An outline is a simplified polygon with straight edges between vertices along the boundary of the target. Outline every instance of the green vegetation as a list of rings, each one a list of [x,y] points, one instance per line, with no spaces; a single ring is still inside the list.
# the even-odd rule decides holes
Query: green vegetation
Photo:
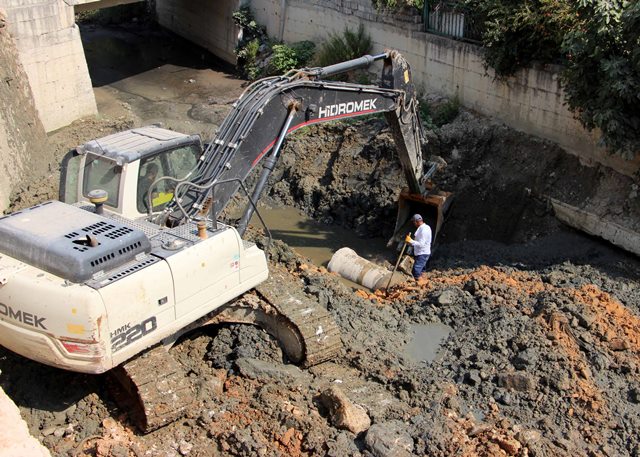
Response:
[[[282,44],[273,44],[272,49],[273,53],[270,64],[273,69],[273,74],[282,74],[289,70],[301,68],[307,65],[314,55],[315,49],[315,44],[310,41],[301,41],[290,45]]]
[[[479,22],[484,22],[483,44],[485,48],[485,61],[500,76],[509,76],[520,68],[527,66],[533,61],[554,62],[561,58],[561,45],[566,28],[572,21],[569,0],[463,0],[468,11],[473,11]]]
[[[372,0],[374,7],[379,10],[389,9],[391,10],[398,9],[405,6],[415,7],[417,9],[421,10],[424,6],[424,0]]]
[[[250,79],[258,79],[261,75],[261,71],[257,63],[260,47],[268,38],[265,29],[256,22],[249,7],[243,7],[233,13],[232,17],[236,25],[242,29],[242,36],[236,48],[235,52],[238,58],[238,66],[244,76]]]
[[[628,159],[640,154],[640,3],[636,1],[581,0],[577,9],[576,25],[566,34],[562,47],[567,57],[566,69],[563,73],[562,79],[569,107],[577,113],[583,125],[590,130],[597,128],[602,131],[603,143]]]
[[[546,63],[561,63],[565,68],[562,74],[562,80],[568,106],[575,112],[583,125],[590,130],[596,129],[602,132],[602,141],[610,150],[628,158],[634,157],[640,150],[640,2],[627,0],[463,0],[466,6],[480,16],[485,26],[483,37],[486,64],[494,69],[498,77],[506,77],[535,61]]]
[[[233,13],[234,22],[242,29],[242,37],[235,51],[238,58],[238,66],[245,77],[254,80],[267,76],[285,73],[291,69],[304,67],[310,61],[314,54],[315,44],[309,41],[302,41],[288,45],[281,43],[275,42],[269,38],[264,27],[257,23],[249,7],[244,7]]]
[[[460,103],[458,97],[454,97],[454,98],[443,103],[435,104],[430,104],[422,99],[419,106],[420,116],[426,128],[432,130],[442,127],[442,126],[451,122],[458,116],[460,109]]]
[[[365,31],[364,27],[361,23],[357,30],[353,31],[347,27],[342,34],[332,34],[322,46],[316,55],[315,62],[318,66],[326,66],[360,57],[371,52],[372,46],[372,41],[370,35]]]

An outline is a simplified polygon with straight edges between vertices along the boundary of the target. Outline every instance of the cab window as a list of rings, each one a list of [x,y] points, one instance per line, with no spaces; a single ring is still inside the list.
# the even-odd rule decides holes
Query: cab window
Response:
[[[59,200],[66,203],[74,203],[78,201],[78,179],[81,160],[82,156],[75,150],[70,150],[64,157],[61,163],[61,171],[59,191]]]
[[[185,179],[194,168],[198,160],[199,150],[195,145],[191,145],[163,152],[153,156],[145,158],[141,162],[139,170],[137,196],[137,208],[140,213],[148,213],[149,195],[153,211],[160,211],[171,201],[176,183],[170,180],[160,180],[151,189],[151,186],[156,179],[166,176],[180,180]]]
[[[120,183],[122,172],[122,167],[118,165],[114,161],[90,154],[87,154],[84,170],[83,191],[83,195],[87,198],[90,191],[97,189],[105,190],[108,194],[107,205],[114,207],[118,207]]]

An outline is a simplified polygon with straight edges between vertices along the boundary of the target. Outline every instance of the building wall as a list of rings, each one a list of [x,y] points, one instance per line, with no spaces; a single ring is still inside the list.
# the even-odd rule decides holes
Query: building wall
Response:
[[[421,91],[458,98],[463,105],[485,115],[499,119],[514,128],[555,142],[587,164],[600,163],[630,176],[640,169],[640,161],[627,161],[612,155],[597,145],[597,136],[585,131],[564,104],[564,95],[559,82],[558,68],[546,67],[525,69],[506,81],[498,81],[490,69],[485,69],[479,46],[421,32],[420,16],[407,11],[394,17],[379,14],[372,8],[370,0],[251,0],[250,4],[259,23],[266,25],[270,36],[279,36],[281,25],[284,18],[283,39],[287,42],[310,40],[320,43],[332,33],[341,33],[347,26],[354,29],[362,22],[374,41],[374,53],[390,48],[400,51],[411,64],[415,83]]]
[[[40,118],[46,131],[52,131],[67,125],[79,118],[97,113],[96,104],[80,37],[79,30],[74,21],[74,8],[61,0],[0,0],[0,6],[6,10],[9,31],[14,39],[19,53],[20,59],[28,78]]]
[[[239,0],[156,0],[156,13],[160,25],[189,40],[207,49],[219,57],[235,65],[236,59],[234,52],[238,38],[238,31],[232,19],[232,13],[239,8]]]
[[[11,190],[29,173],[36,174],[43,171],[49,161],[45,158],[48,151],[45,130],[38,117],[31,90],[25,73],[20,61],[14,39],[9,32],[8,21],[0,8],[0,176],[0,213],[8,207]]]

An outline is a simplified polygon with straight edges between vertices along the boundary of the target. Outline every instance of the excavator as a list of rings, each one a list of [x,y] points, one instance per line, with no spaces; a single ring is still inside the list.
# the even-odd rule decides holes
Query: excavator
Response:
[[[136,423],[146,433],[180,418],[193,399],[191,385],[182,367],[171,357],[168,348],[187,333],[207,325],[233,322],[259,325],[276,338],[289,362],[309,366],[331,359],[342,348],[338,328],[328,312],[297,288],[283,271],[269,268],[264,250],[242,238],[253,215],[261,219],[257,206],[288,134],[307,125],[383,112],[392,132],[408,187],[401,194],[394,240],[402,239],[411,213],[421,211],[437,234],[450,201],[450,194],[437,190],[430,179],[439,166],[424,163],[421,148],[423,137],[409,66],[400,53],[390,51],[325,67],[303,69],[253,82],[242,94],[210,143],[203,146],[201,138],[153,126],[136,128],[90,141],[69,152],[62,161],[59,200],[45,202],[0,218],[0,345],[29,359],[66,370],[88,373],[113,372],[136,403]],[[368,66],[383,61],[380,86],[339,82],[329,77]],[[239,219],[230,224],[224,216],[228,204],[237,196],[246,206]],[[258,176],[252,189],[247,189],[247,179],[254,169]]]

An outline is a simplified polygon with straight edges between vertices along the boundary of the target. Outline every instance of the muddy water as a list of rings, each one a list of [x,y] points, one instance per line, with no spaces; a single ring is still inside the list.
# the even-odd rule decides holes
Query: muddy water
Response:
[[[449,335],[452,330],[451,327],[441,323],[429,323],[425,324],[412,324],[410,331],[414,334],[405,348],[405,355],[415,362],[422,363],[429,363],[435,360],[441,345]]]
[[[106,28],[90,24],[80,26],[83,45],[99,111],[102,116],[116,118],[125,114],[135,116],[137,125],[160,123],[166,127],[186,133],[200,133],[208,137],[226,114],[225,104],[233,102],[241,93],[244,81],[233,77],[234,68],[204,50],[167,31],[150,25],[136,28],[118,27]],[[214,104],[223,105],[217,108]]]
[[[363,239],[359,238],[353,231],[339,226],[322,224],[308,217],[295,208],[286,207],[282,208],[260,208],[260,214],[269,228],[274,239],[282,240],[295,250],[298,254],[307,257],[316,265],[326,267],[335,251],[346,246],[350,247],[363,257],[378,263],[388,260],[390,251],[386,247],[386,242],[383,238]],[[251,222],[257,226],[261,225],[255,214]]]

